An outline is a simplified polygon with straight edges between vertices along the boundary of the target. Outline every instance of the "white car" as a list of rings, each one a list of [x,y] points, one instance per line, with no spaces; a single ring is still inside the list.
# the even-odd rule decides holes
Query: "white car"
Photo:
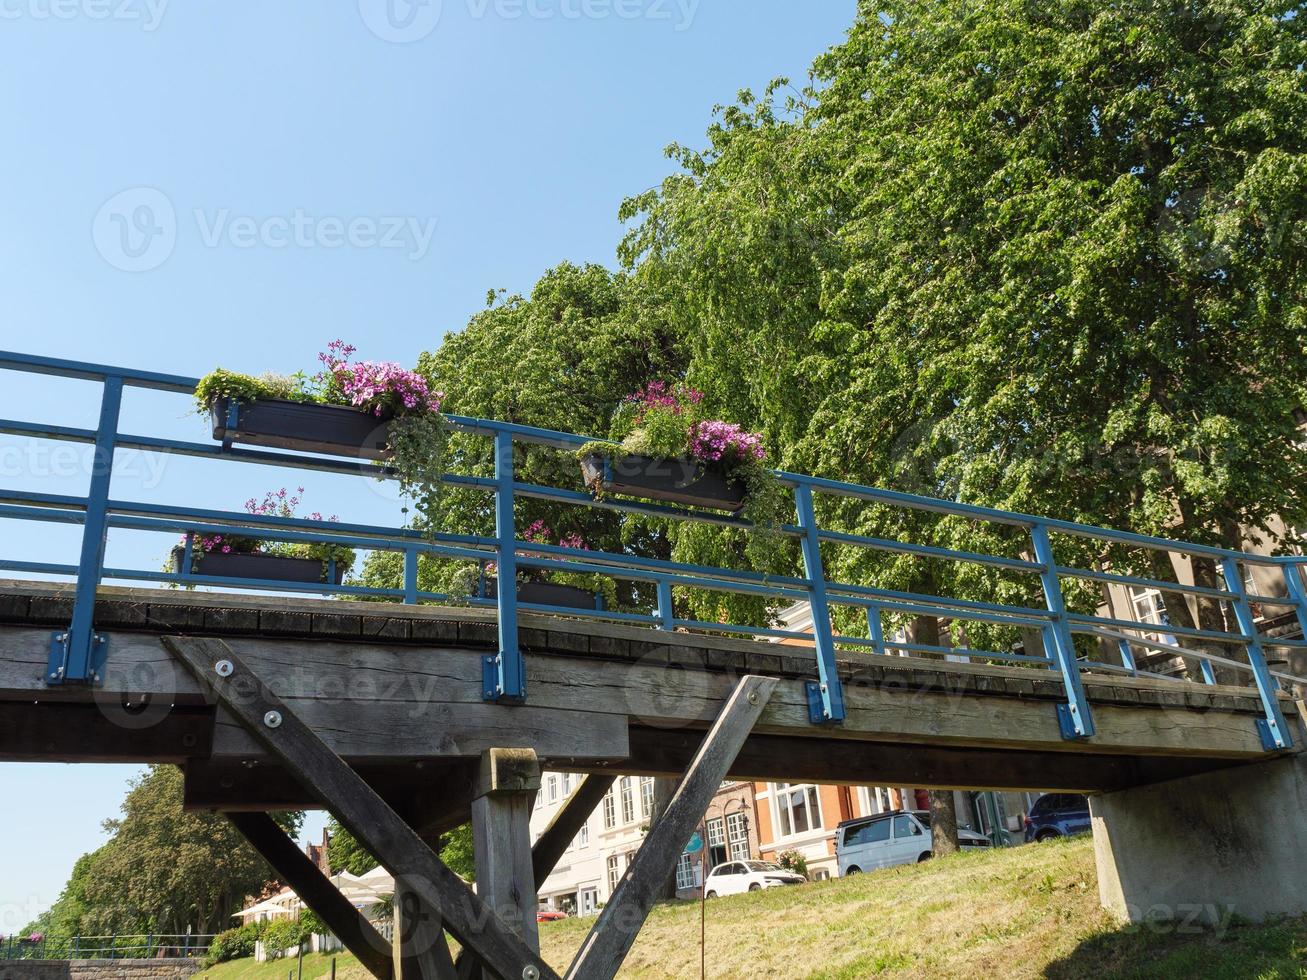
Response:
[[[922,811],[898,811],[870,817],[859,818],[841,823],[837,831],[836,847],[839,875],[845,876],[875,869],[924,861],[932,855],[932,838],[929,813]],[[983,835],[967,829],[958,828],[959,844],[964,848],[983,848],[991,846],[991,841]]]
[[[706,898],[737,894],[804,882],[808,880],[804,876],[773,863],[753,860],[726,862],[713,868],[705,883]]]

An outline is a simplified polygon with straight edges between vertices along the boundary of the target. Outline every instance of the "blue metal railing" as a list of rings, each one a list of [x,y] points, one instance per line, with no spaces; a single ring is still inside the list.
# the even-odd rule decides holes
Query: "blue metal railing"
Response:
[[[1264,709],[1257,723],[1268,751],[1293,745],[1279,703],[1278,680],[1301,680],[1269,669],[1264,648],[1307,649],[1307,642],[1259,634],[1252,603],[1292,609],[1300,626],[1307,625],[1307,592],[1302,577],[1303,557],[1268,557],[784,472],[776,475],[793,493],[797,523],[779,529],[800,544],[803,573],[786,576],[530,542],[517,538],[515,501],[526,499],[742,528],[750,526],[737,517],[518,481],[513,450],[521,444],[575,450],[589,437],[482,419],[448,416],[452,429],[494,441],[493,477],[447,474],[447,484],[494,495],[495,535],[482,536],[265,516],[112,498],[113,455],[119,448],[384,479],[389,471],[361,460],[250,449],[121,432],[120,417],[124,389],[140,387],[191,395],[198,379],[0,351],[0,369],[101,382],[101,406],[96,430],[0,418],[0,435],[76,442],[95,446],[90,483],[84,496],[0,489],[0,518],[82,525],[78,564],[0,558],[0,570],[75,577],[72,622],[52,637],[47,683],[97,682],[103,671],[108,642],[93,629],[95,589],[105,579],[395,600],[409,603],[450,601],[453,597],[419,589],[418,559],[432,555],[498,565],[500,582],[515,582],[518,569],[597,574],[641,584],[657,597],[646,611],[568,608],[519,602],[514,588],[500,588],[496,599],[458,597],[459,601],[498,610],[498,651],[484,662],[484,696],[490,701],[521,702],[528,692],[517,627],[518,609],[571,617],[813,642],[815,678],[807,685],[812,723],[839,723],[846,715],[835,651],[869,648],[876,655],[924,653],[1042,667],[1058,674],[1066,694],[1057,708],[1061,730],[1068,739],[1092,738],[1096,729],[1080,676],[1085,669],[1158,677],[1137,666],[1137,648],[1197,660],[1206,683],[1216,683],[1215,665],[1248,675]],[[185,561],[181,573],[105,566],[105,543],[111,529],[205,535],[235,532],[277,542],[309,542],[402,554],[402,587],[391,588],[196,576]],[[823,559],[822,544],[952,562],[1038,577],[1044,605],[1036,607],[923,594],[831,579]],[[819,526],[817,498],[846,498],[875,506],[929,512],[1008,528],[1026,539],[1019,556],[990,554],[855,534]],[[1069,610],[1064,595],[1064,579],[1214,598],[1227,607],[1237,629],[1225,631],[1149,623]],[[1220,567],[1226,587],[1215,589],[1057,563],[1052,533],[1091,540],[1101,552],[1117,545],[1210,559]],[[703,621],[676,616],[675,589],[733,593],[808,604],[814,623],[810,631]],[[935,618],[1031,631],[1042,639],[1043,655],[919,643],[885,635],[883,616]],[[1274,568],[1284,579],[1285,596],[1249,595],[1242,572],[1249,565]],[[831,612],[841,606],[864,610],[867,636],[837,634]],[[1242,650],[1247,662],[1155,638],[1157,634]],[[1078,653],[1076,635],[1116,650],[1120,664]]]

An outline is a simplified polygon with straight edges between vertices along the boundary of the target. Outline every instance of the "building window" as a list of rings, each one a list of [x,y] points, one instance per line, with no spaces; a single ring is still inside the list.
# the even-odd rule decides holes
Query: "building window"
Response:
[[[566,773],[562,775],[562,784],[561,791],[564,796],[568,795],[571,791],[573,778],[572,774]]]
[[[557,801],[558,797],[558,782],[557,777],[552,775],[546,778],[546,789],[548,802],[553,803]]]
[[[706,821],[705,826],[707,842],[708,863],[711,868],[726,862],[727,858],[726,838],[723,819],[717,818]]]
[[[589,842],[589,824],[587,823],[581,826],[576,839],[579,847],[587,846]]]
[[[702,866],[696,855],[682,854],[678,862],[676,873],[676,888],[681,889],[690,889],[697,888],[701,883]]]
[[[603,821],[605,829],[612,829],[616,824],[616,816],[614,792],[611,787],[603,798]]]
[[[622,777],[620,784],[622,821],[625,825],[635,821],[635,806],[634,793],[631,777]]]
[[[612,855],[607,860],[607,878],[610,895],[616,889],[620,880],[619,855]]]
[[[1165,599],[1157,589],[1133,586],[1129,586],[1128,591],[1133,617],[1137,622],[1162,626],[1169,625],[1169,618],[1167,614]],[[1175,639],[1171,634],[1157,633],[1149,633],[1146,638],[1171,645],[1176,645]]]
[[[737,812],[728,815],[726,821],[728,849],[728,860],[746,860],[750,858],[750,850],[748,834],[747,821],[744,813]]]
[[[655,788],[654,779],[650,777],[644,777],[641,781],[640,789],[643,812],[644,817],[647,819],[652,817],[654,810],[654,790]]]
[[[776,824],[781,838],[805,833],[819,828],[822,824],[817,786],[811,785],[803,785],[795,786],[787,783],[773,784],[774,805],[777,817]]]

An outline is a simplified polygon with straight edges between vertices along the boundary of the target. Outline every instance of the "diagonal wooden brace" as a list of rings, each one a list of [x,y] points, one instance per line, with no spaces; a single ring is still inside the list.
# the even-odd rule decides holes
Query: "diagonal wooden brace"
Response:
[[[392,976],[391,945],[332,883],[270,816],[264,813],[236,812],[226,814],[228,819],[246,839],[268,862],[283,881],[316,912],[338,938],[370,973],[384,980]]]
[[[614,977],[692,834],[777,685],[777,679],[750,675],[741,679],[704,740],[662,818],[651,829],[612,896],[586,938],[567,973],[568,980],[610,980]]]
[[[504,980],[557,980],[557,975],[538,955],[502,925],[490,909],[480,901],[463,880],[447,868],[419,837],[354,770],[332,751],[286,704],[273,694],[224,641],[209,638],[163,637],[162,642],[250,733],[284,764],[289,774],[326,807],[422,903],[465,948],[473,951],[478,959]]]
[[[552,872],[574,839],[615,781],[615,776],[594,774],[586,776],[555,815],[536,842],[532,850],[532,859],[535,881],[538,887]]]

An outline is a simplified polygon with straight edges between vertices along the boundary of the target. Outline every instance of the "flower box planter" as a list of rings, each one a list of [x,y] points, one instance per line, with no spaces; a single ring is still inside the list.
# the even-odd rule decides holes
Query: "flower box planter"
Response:
[[[684,458],[661,459],[637,455],[609,456],[596,453],[584,456],[581,460],[582,475],[586,486],[606,492],[666,501],[700,507],[737,511],[744,505],[744,486],[729,479],[721,469]]]
[[[273,399],[259,399],[251,402],[237,401],[235,424],[231,425],[231,399],[216,398],[210,405],[213,438],[227,444],[235,442],[307,452],[358,457],[376,460],[388,458],[389,421],[350,406],[328,405]]]
[[[194,571],[184,570],[184,547],[177,546],[172,549],[172,568],[178,574],[190,574],[195,576],[232,578],[303,583],[323,583],[327,581],[328,563],[318,559],[289,557],[259,553],[224,553],[217,551],[202,553],[197,550],[193,556]],[[342,584],[346,570],[341,564],[336,563],[333,584]]]
[[[517,602],[558,607],[593,610],[597,608],[596,595],[581,588],[548,582],[534,581],[527,581],[518,583]],[[498,599],[497,578],[486,578],[485,598]]]

